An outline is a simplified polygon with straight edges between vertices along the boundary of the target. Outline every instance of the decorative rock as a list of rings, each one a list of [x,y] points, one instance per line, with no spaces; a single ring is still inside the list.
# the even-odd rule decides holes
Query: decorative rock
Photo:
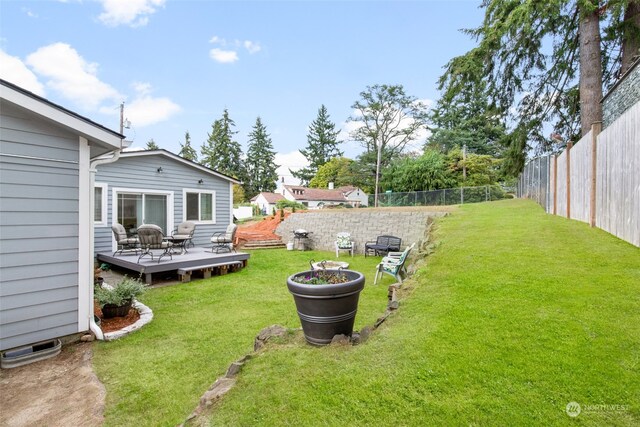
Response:
[[[210,406],[217,400],[225,394],[232,388],[236,381],[235,379],[227,378],[221,378],[216,381],[208,391],[201,397],[200,404],[202,406]]]
[[[95,340],[95,338],[93,334],[84,334],[80,339],[80,341],[85,342],[91,342]]]
[[[343,334],[339,334],[334,336],[331,342],[331,345],[347,345],[351,342],[348,336]]]
[[[235,362],[233,362],[229,367],[225,376],[227,378],[232,378],[236,376],[240,371],[243,365],[243,363]]]
[[[350,341],[352,345],[357,345],[361,343],[361,338],[359,333],[355,332],[353,333],[352,334],[351,339]]]
[[[369,337],[372,331],[372,330],[371,326],[366,326],[360,331],[359,336],[360,334],[360,342],[362,343],[368,340]]]
[[[266,343],[270,338],[275,337],[281,337],[287,334],[287,329],[282,326],[278,325],[272,325],[263,329],[262,329],[258,335],[255,339],[254,344],[254,352],[264,347]]]
[[[399,307],[399,302],[396,300],[389,302],[388,307],[389,310],[397,310]]]
[[[374,325],[374,328],[377,328],[386,320],[390,313],[389,310],[387,310],[384,315],[377,319]]]

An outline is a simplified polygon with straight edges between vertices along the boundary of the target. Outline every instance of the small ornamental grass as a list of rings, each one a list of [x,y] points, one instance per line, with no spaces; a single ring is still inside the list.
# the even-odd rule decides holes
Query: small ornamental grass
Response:
[[[110,305],[121,306],[142,295],[146,289],[144,284],[138,280],[125,276],[122,280],[112,287],[101,286],[96,288],[94,296],[101,309],[106,305]]]
[[[349,280],[346,274],[340,270],[328,270],[322,269],[320,270],[312,271],[299,275],[294,276],[292,279],[293,282],[301,284],[316,285],[339,284],[348,282]]]

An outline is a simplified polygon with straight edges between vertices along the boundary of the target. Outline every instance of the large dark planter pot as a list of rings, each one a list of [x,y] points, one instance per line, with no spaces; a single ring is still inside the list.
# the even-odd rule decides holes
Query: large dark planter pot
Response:
[[[306,340],[312,345],[325,345],[330,344],[334,335],[343,334],[348,336],[352,334],[360,293],[364,287],[365,279],[361,273],[350,270],[325,270],[329,273],[333,272],[347,275],[349,281],[341,284],[317,285],[312,285],[296,283],[293,278],[312,275],[313,271],[306,271],[294,274],[287,279],[288,289],[293,296]]]
[[[103,318],[107,319],[115,317],[123,317],[127,315],[132,306],[132,301],[130,300],[123,305],[119,306],[112,304],[105,304],[102,309]]]

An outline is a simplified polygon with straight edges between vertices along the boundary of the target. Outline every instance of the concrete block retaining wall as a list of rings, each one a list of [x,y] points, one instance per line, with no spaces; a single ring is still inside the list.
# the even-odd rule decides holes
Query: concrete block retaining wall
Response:
[[[277,228],[276,234],[280,236],[285,243],[293,240],[293,229],[304,229],[313,233],[310,238],[311,248],[319,250],[333,251],[336,235],[340,232],[349,232],[356,243],[356,254],[363,254],[365,243],[369,241],[374,241],[378,235],[393,235],[401,238],[403,248],[424,238],[429,219],[445,216],[447,211],[439,211],[427,208],[406,208],[402,210],[368,209],[324,210],[295,213],[287,217]]]

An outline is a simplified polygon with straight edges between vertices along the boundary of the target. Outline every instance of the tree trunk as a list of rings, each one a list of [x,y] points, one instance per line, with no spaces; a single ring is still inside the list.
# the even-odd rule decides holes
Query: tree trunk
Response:
[[[579,30],[580,54],[580,78],[579,83],[581,126],[582,136],[589,132],[592,123],[602,121],[602,108],[600,102],[602,98],[602,76],[600,34],[598,9],[596,7],[593,12],[581,10]]]
[[[622,76],[640,56],[640,0],[630,0],[630,1],[625,11],[624,20],[625,29],[623,31],[621,67],[620,75]]]

